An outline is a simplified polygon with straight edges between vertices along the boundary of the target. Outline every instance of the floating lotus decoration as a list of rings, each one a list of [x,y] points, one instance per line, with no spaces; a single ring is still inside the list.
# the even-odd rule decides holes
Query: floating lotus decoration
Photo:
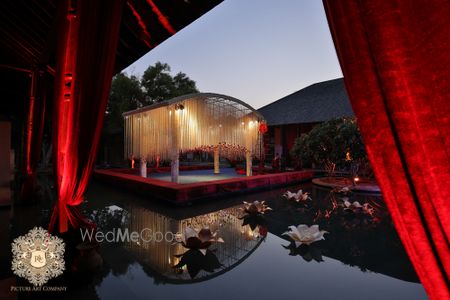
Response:
[[[350,187],[349,186],[345,186],[343,187],[337,187],[332,190],[332,192],[340,194],[346,195],[352,192]]]
[[[308,193],[306,191],[304,194],[301,188],[297,193],[290,192],[289,190],[284,193],[283,196],[289,200],[294,200],[297,202],[303,201],[312,200]]]
[[[283,235],[288,235],[295,244],[297,248],[298,247],[303,244],[305,245],[309,245],[317,241],[324,240],[324,234],[329,232],[323,230],[319,230],[319,225],[308,226],[304,224],[301,224],[296,227],[294,226],[289,226],[290,231],[283,233]]]
[[[351,212],[357,214],[364,214],[372,216],[374,212],[374,210],[372,206],[368,203],[366,203],[362,205],[357,201],[352,202],[348,201],[348,197],[346,200],[345,198],[343,203],[344,211],[349,212]]]
[[[217,235],[217,231],[213,232],[208,228],[203,228],[198,232],[192,228],[188,227],[184,229],[184,234],[180,239],[181,244],[186,248],[195,250],[199,250],[203,255],[206,255],[207,249],[212,243],[218,242],[222,243],[225,241]]]
[[[268,211],[272,210],[269,206],[265,204],[265,201],[259,201],[257,200],[251,203],[245,202],[246,201],[243,202],[244,206],[245,207],[241,208],[245,213],[250,214],[263,214]]]
[[[251,203],[244,202],[244,207],[240,209],[243,210],[245,214],[239,219],[243,219],[242,228],[243,226],[242,232],[247,239],[256,239],[260,237],[266,238],[267,234],[267,221],[265,218],[264,213],[268,211],[273,210],[265,204],[265,201],[255,201]]]

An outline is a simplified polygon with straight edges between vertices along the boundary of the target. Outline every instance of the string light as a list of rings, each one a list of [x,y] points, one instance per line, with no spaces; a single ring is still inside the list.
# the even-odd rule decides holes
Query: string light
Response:
[[[154,161],[158,155],[162,160],[173,158],[173,152],[188,152],[197,151],[212,152],[215,147],[219,147],[220,156],[232,159],[243,157],[246,153],[250,152],[252,156],[259,156],[261,139],[257,124],[263,119],[259,114],[241,103],[228,99],[215,97],[211,98],[202,98],[196,97],[166,106],[158,105],[153,109],[127,114],[125,118],[125,143],[124,148],[126,159],[132,156]],[[174,115],[171,110],[176,111]]]

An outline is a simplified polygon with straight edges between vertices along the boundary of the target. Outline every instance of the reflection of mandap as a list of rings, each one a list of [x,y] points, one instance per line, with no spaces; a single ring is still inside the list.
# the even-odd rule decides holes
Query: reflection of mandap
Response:
[[[234,201],[224,201],[211,205],[199,206],[194,209],[170,210],[164,207],[153,206],[150,210],[136,204],[137,199],[132,203],[123,203],[126,213],[119,214],[116,206],[110,207],[106,213],[109,217],[97,211],[96,221],[100,228],[105,229],[102,220],[108,219],[114,227],[122,227],[139,231],[144,227],[163,232],[167,231],[180,232],[188,226],[196,227],[215,222],[224,224],[220,227],[220,235],[226,242],[222,244],[214,244],[210,248],[222,266],[213,265],[212,272],[208,272],[203,269],[191,277],[186,267],[181,274],[177,274],[177,269],[173,267],[178,264],[180,257],[175,257],[188,251],[179,244],[165,243],[151,243],[138,245],[134,242],[125,245],[131,255],[138,260],[147,274],[154,278],[155,282],[181,284],[208,280],[226,272],[240,264],[259,247],[263,239],[255,237],[251,227],[255,228],[260,225],[258,220],[244,218],[240,219],[242,205],[236,205]],[[321,228],[330,232],[323,241],[312,245],[318,249],[288,249],[285,255],[299,255],[307,261],[320,261],[320,255],[338,260],[347,265],[356,266],[364,271],[368,270],[411,282],[419,282],[417,277],[392,226],[389,215],[382,206],[374,224],[359,224],[360,219],[348,220],[342,210],[337,208],[336,213],[327,218],[316,219],[316,214],[319,209],[323,210],[330,207],[329,190],[313,187],[311,196],[314,201],[309,209],[300,211],[296,206],[282,198],[280,193],[270,195],[270,192],[264,197],[275,210],[264,216],[264,227],[272,234],[287,240],[286,236],[281,236],[290,225],[318,223]],[[379,205],[383,205],[381,197],[369,196],[355,196],[354,200],[364,203],[369,202]],[[255,196],[249,196],[240,200],[252,201]],[[204,264],[204,268],[211,270],[210,265]],[[244,228],[243,223],[247,224]]]
[[[253,233],[242,226],[242,222],[239,218],[241,212],[238,205],[225,209],[179,220],[168,217],[152,211],[140,208],[131,207],[129,211],[129,223],[124,225],[128,227],[130,231],[140,231],[145,228],[149,228],[152,233],[161,232],[182,233],[187,226],[198,229],[211,224],[218,225],[219,236],[224,239],[224,243],[213,244],[205,257],[199,257],[195,251],[189,251],[179,243],[164,240],[159,242],[153,241],[136,243],[132,242],[126,243],[126,248],[145,266],[144,270],[163,282],[180,284],[204,281],[229,271],[243,261],[260,245],[262,238],[251,238]],[[175,268],[183,258],[188,264],[182,264],[182,268]],[[215,264],[210,264],[213,260]]]

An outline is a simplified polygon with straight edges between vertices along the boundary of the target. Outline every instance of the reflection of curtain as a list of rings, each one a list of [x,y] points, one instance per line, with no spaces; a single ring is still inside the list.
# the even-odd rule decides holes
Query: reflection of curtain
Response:
[[[83,197],[95,160],[113,73],[120,26],[123,2],[119,1],[97,0],[77,0],[70,3],[76,3],[76,7],[68,7],[60,26],[57,71],[55,83],[55,98],[53,133],[53,143],[56,185],[58,190],[58,202],[53,211],[49,228],[53,231],[57,218],[59,221],[59,232],[65,232],[68,228],[68,220],[73,228],[91,225],[83,218],[77,206],[83,201]]]
[[[446,0],[393,0],[389,1],[323,0],[331,31],[344,76],[346,87],[361,129],[368,154],[396,228],[421,281],[432,299],[449,299],[450,254],[449,249],[450,223],[450,166],[449,162],[450,132],[450,2]]]
[[[34,70],[31,76],[31,80],[30,97],[28,105],[28,114],[26,128],[25,157],[25,176],[21,191],[20,198],[25,201],[30,201],[35,194],[34,192],[36,188],[36,171],[41,151],[44,122],[46,95],[45,72],[41,70]]]

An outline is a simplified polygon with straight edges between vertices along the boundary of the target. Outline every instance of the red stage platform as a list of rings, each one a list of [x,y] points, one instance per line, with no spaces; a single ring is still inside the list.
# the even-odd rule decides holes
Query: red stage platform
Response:
[[[98,169],[94,171],[94,178],[134,192],[176,204],[184,204],[196,200],[214,197],[230,195],[236,193],[243,193],[257,190],[268,189],[284,185],[293,184],[313,179],[314,171],[299,171],[259,175],[221,180],[184,184],[180,184],[149,178],[144,178],[134,174],[137,170],[123,169]]]

